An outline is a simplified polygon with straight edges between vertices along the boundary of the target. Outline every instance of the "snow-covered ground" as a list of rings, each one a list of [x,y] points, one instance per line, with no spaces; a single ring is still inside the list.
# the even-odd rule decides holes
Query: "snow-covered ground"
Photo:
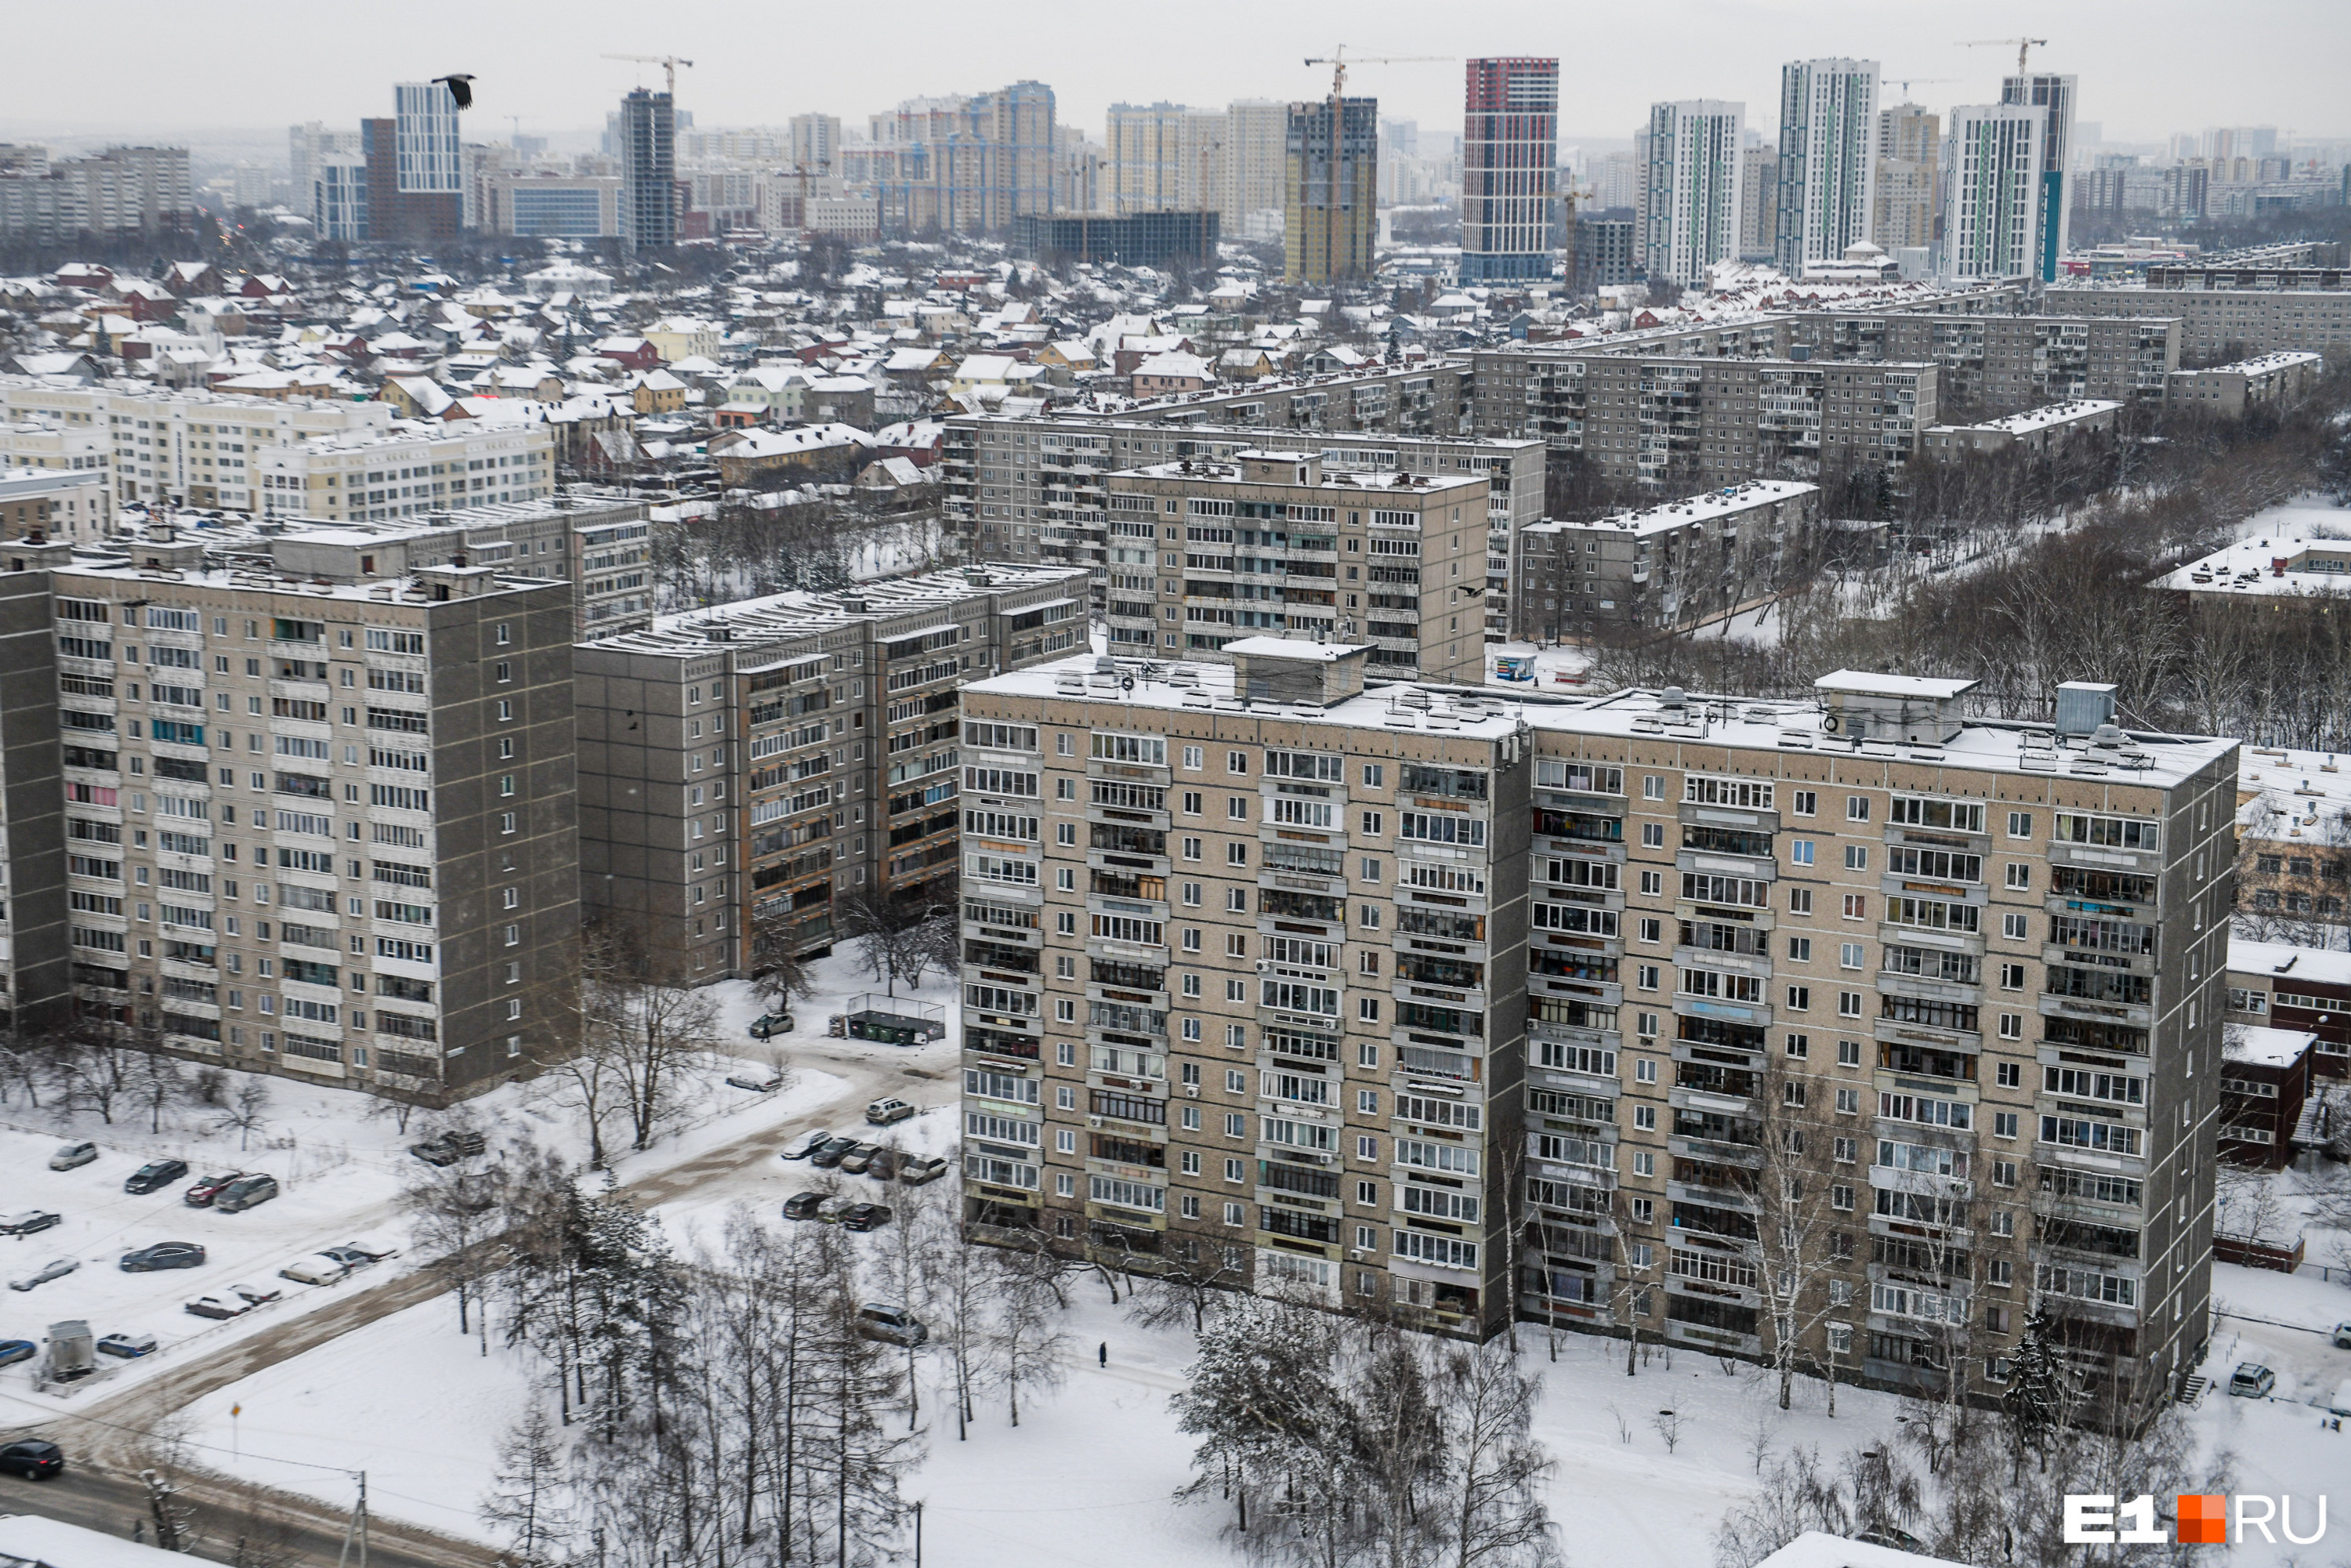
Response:
[[[937,1387],[937,1360],[922,1361],[927,1455],[903,1490],[925,1503],[925,1560],[950,1565],[1097,1564],[1111,1530],[1123,1568],[1186,1568],[1224,1560],[1222,1504],[1176,1501],[1192,1448],[1167,1408],[1195,1354],[1189,1333],[1139,1331],[1090,1282],[1062,1325],[1070,1334],[1066,1385],[1055,1395],[1025,1397],[1021,1426],[1010,1427],[1000,1400],[983,1400],[969,1441],[958,1443]],[[1562,1333],[1553,1364],[1541,1328],[1519,1325],[1523,1358],[1546,1384],[1534,1433],[1556,1460],[1548,1496],[1573,1563],[1676,1568],[1709,1562],[1716,1522],[1757,1485],[1752,1443],[1760,1427],[1774,1455],[1815,1447],[1831,1465],[1844,1450],[1895,1433],[1898,1402],[1886,1394],[1842,1388],[1831,1419],[1817,1385],[1800,1382],[1795,1409],[1777,1412],[1763,1370],[1697,1354],[1651,1352],[1637,1376],[1626,1377],[1622,1343]],[[497,1439],[545,1377],[494,1341],[488,1360],[457,1331],[454,1305],[442,1299],[207,1396],[192,1408],[205,1465],[340,1503],[350,1488],[340,1471],[366,1468],[380,1511],[461,1535],[490,1539],[473,1511],[495,1469]],[[2320,1431],[2321,1411],[2304,1402],[2319,1382],[2351,1375],[2351,1356],[2310,1333],[2250,1328],[2216,1337],[2210,1369],[2257,1355],[2282,1374],[2273,1401],[2231,1398],[2217,1386],[2190,1415],[2205,1453],[2224,1446],[2234,1454],[2238,1490],[2314,1499],[2351,1473],[2351,1436]],[[2316,1321],[2351,1302],[2343,1288],[2221,1266],[2220,1294],[2237,1309]],[[2289,1548],[2236,1547],[2231,1563],[2283,1568]],[[1037,1497],[1029,1485],[1037,1476],[1084,1476],[1086,1487]],[[1670,1454],[1654,1422],[1659,1410],[1677,1411],[1685,1424]],[[465,1420],[449,1420],[449,1389],[464,1389]]]
[[[2259,512],[2245,520],[2234,531],[2238,539],[2275,538],[2351,538],[2351,511],[2336,506],[2318,493],[2313,492]]]
[[[37,1419],[153,1377],[233,1338],[257,1334],[351,1288],[415,1266],[397,1197],[423,1168],[405,1152],[444,1118],[420,1111],[404,1134],[363,1095],[277,1077],[266,1123],[240,1151],[238,1133],[217,1125],[220,1108],[187,1103],[166,1110],[160,1132],[121,1107],[110,1126],[93,1112],[27,1107],[20,1098],[0,1111],[0,1166],[13,1176],[4,1211],[48,1210],[64,1223],[32,1236],[0,1238],[0,1280],[14,1279],[56,1258],[78,1259],[78,1270],[27,1291],[0,1291],[0,1339],[42,1340],[54,1322],[86,1319],[96,1334],[153,1333],[157,1354],[130,1362],[100,1357],[104,1376],[44,1394],[36,1392],[31,1361],[0,1370],[0,1426]],[[905,1078],[893,1092],[952,1099],[956,1034],[954,977],[934,973],[915,997],[947,1009],[948,1039],[918,1050],[827,1036],[827,1019],[869,988],[869,977],[846,954],[817,962],[815,995],[794,1006],[795,1031],[763,1045],[747,1031],[767,1004],[747,982],[710,988],[719,1013],[715,1036],[732,1054],[713,1056],[701,1070],[679,1124],[642,1152],[618,1155],[611,1167],[623,1184],[652,1177],[768,1128],[779,1129],[838,1097],[852,1071]],[[501,1143],[527,1136],[575,1160],[585,1158],[585,1135],[561,1103],[559,1078],[496,1087],[455,1113]],[[340,1286],[304,1286],[278,1278],[277,1270],[306,1252],[365,1238],[402,1247],[404,1256]],[[281,1183],[281,1197],[238,1215],[185,1206],[182,1196],[197,1176],[227,1171],[267,1172]],[[780,1161],[764,1159],[715,1174],[678,1206],[684,1219],[742,1197],[785,1197]],[[186,1313],[184,1302],[235,1284],[283,1291],[283,1299],[225,1323]],[[164,1239],[200,1243],[207,1262],[193,1270],[125,1274],[118,1266],[122,1253]],[[902,1123],[879,1142],[943,1153],[956,1138],[952,1110]],[[183,1158],[192,1176],[148,1196],[125,1195],[122,1180],[149,1159]],[[726,1076],[781,1063],[791,1074],[784,1091],[761,1094],[726,1086]],[[47,1158],[62,1143],[89,1140],[100,1147],[96,1162],[67,1172],[49,1171]],[[608,1126],[608,1148],[625,1148],[625,1133]]]

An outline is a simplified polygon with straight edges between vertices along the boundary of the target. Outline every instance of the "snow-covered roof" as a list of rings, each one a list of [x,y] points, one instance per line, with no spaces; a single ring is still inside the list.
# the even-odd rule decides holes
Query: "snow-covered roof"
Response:
[[[1855,1541],[1818,1531],[1806,1531],[1758,1563],[1755,1568],[1960,1568],[1952,1561]]]
[[[1758,507],[1772,505],[1818,489],[1808,482],[1783,480],[1755,480],[1633,512],[1614,514],[1590,521],[1547,520],[1526,526],[1525,532],[1624,532],[1640,536],[1684,528],[1705,519],[1737,514]]]
[[[2275,980],[2287,977],[2314,984],[2351,986],[2351,953],[2302,947],[2291,944],[2254,941],[2232,936],[2228,946],[2227,969],[2232,974],[2241,974]]]
[[[2230,1024],[2223,1029],[2223,1056],[2226,1061],[2257,1066],[2278,1068],[2290,1067],[2308,1051],[2317,1039],[2314,1032],[2261,1026]]]
[[[2159,587],[2203,595],[2241,595],[2248,597],[2314,595],[2351,595],[2351,539],[2309,539],[2298,538],[2268,537],[2236,541],[2157,580]]]

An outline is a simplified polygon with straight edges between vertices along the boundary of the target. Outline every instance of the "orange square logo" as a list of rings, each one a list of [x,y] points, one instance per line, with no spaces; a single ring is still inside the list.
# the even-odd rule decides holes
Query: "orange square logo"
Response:
[[[2179,1494],[2177,1498],[2178,1542],[2182,1544],[2226,1544],[2226,1498],[2222,1495]]]

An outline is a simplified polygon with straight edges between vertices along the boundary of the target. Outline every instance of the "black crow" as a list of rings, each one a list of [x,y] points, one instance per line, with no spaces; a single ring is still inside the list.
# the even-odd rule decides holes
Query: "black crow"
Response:
[[[470,107],[473,100],[471,83],[474,78],[469,73],[454,73],[444,77],[433,78],[435,82],[445,83],[459,110],[463,110]]]

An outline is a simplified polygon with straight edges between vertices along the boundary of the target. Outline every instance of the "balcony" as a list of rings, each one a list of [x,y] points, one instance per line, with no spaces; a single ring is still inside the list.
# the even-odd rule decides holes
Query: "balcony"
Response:
[[[1778,862],[1774,859],[1684,849],[1676,852],[1675,865],[1681,872],[1726,875],[1752,880],[1777,881]]]

